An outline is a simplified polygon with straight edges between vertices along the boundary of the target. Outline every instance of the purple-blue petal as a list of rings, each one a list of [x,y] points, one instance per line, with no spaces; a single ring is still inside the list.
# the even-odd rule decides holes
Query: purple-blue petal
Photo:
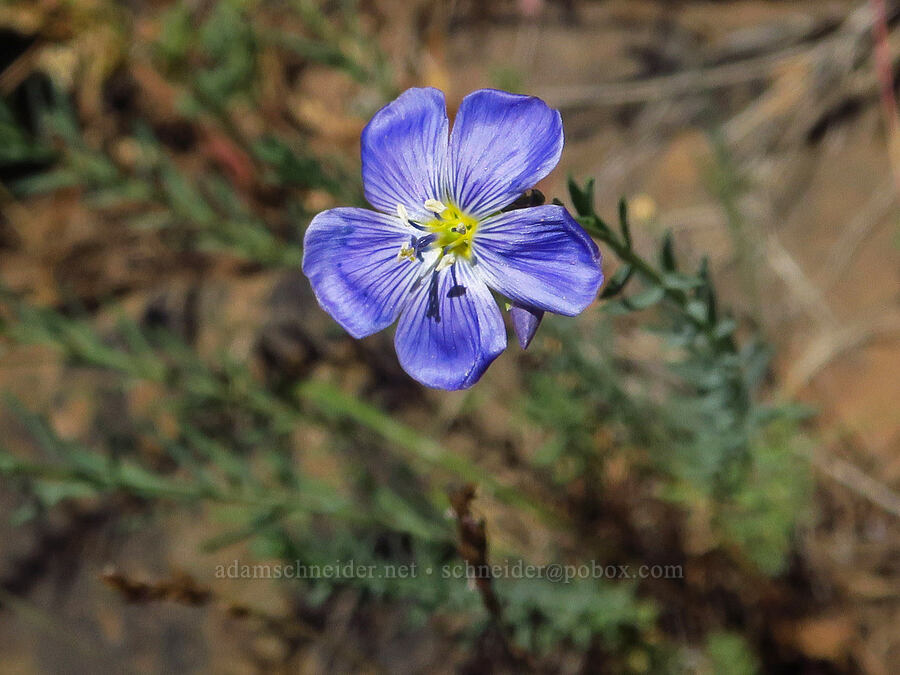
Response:
[[[517,197],[547,175],[558,163],[563,145],[563,132],[560,114],[538,98],[485,89],[473,92],[464,98],[456,116],[450,138],[450,148],[447,166],[447,181],[451,199],[466,212],[478,218],[495,212],[514,201]]]
[[[303,271],[309,279],[319,304],[353,337],[361,338],[384,329],[395,321],[415,281],[418,265],[398,258],[399,249],[411,243],[411,235],[398,218],[359,208],[336,208],[318,214],[309,225],[304,238]]]
[[[463,261],[451,267],[426,277],[414,291],[402,313],[395,336],[395,344],[400,364],[409,375],[426,386],[448,390],[468,388],[478,380],[490,364],[506,348],[506,332],[500,311],[489,290]]]
[[[433,216],[423,208],[427,199],[443,199],[443,177],[448,144],[448,121],[444,96],[441,91],[433,88],[413,88],[406,91],[375,114],[362,132],[361,145],[362,173],[365,195],[371,206],[385,213],[394,214],[398,204],[402,204],[413,218],[426,219]]]
[[[562,206],[549,205],[511,211],[493,216],[479,225],[473,241],[473,251],[479,276],[492,288],[514,301],[533,308],[570,316],[580,313],[594,300],[603,281],[600,252],[595,243]]]
[[[538,309],[513,301],[510,307],[509,312],[514,331],[516,335],[521,348],[524,350],[528,348],[539,326],[544,314],[543,310]]]

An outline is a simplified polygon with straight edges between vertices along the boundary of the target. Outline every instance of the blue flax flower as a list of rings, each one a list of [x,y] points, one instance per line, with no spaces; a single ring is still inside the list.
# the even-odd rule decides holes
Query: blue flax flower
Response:
[[[495,90],[476,90],[462,101],[451,133],[443,93],[433,88],[409,89],[374,115],[362,134],[362,175],[366,198],[377,211],[355,208],[334,208],[315,216],[305,235],[303,267],[320,305],[353,336],[360,339],[397,323],[395,345],[401,366],[415,379],[430,387],[453,390],[472,386],[507,345],[506,329],[492,290],[509,299],[512,323],[523,347],[530,341],[544,311],[573,316],[583,311],[595,298],[603,279],[597,246],[562,206],[548,205],[502,212],[557,165],[563,146],[561,115],[539,99]]]

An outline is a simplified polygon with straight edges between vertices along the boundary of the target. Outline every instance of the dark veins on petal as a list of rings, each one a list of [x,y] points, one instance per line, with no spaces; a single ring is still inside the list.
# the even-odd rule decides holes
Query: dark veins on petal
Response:
[[[429,283],[428,303],[426,309],[426,317],[434,319],[437,323],[441,323],[440,309],[439,286],[439,272],[436,271],[432,273]],[[455,265],[450,268],[450,273],[452,276],[453,283],[447,291],[447,298],[459,298],[466,295],[467,289],[465,285],[458,283]]]
[[[426,318],[432,318],[439,324],[441,320],[440,315],[440,304],[438,294],[438,272],[434,271],[430,279],[430,282],[428,302],[426,309]]]

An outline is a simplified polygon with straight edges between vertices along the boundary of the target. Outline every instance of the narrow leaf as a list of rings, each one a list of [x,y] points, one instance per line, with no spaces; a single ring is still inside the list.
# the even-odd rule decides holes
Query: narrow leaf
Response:
[[[633,274],[634,269],[632,265],[622,265],[616,272],[608,282],[599,296],[603,299],[612,298],[622,292]]]
[[[627,202],[623,197],[619,202],[619,214],[620,226],[626,246],[630,249],[632,246],[632,240],[628,218],[627,206]]]
[[[666,232],[663,240],[660,255],[660,259],[661,265],[666,271],[673,272],[677,270],[677,264],[674,251],[674,244],[672,231],[670,230]]]
[[[663,284],[667,289],[684,291],[699,288],[704,284],[704,281],[698,278],[673,272],[663,275]]]
[[[662,287],[654,286],[624,300],[622,302],[632,310],[641,310],[646,309],[660,302],[665,297],[665,291]]]
[[[593,214],[594,210],[593,206],[594,198],[594,179],[592,178],[586,181],[584,188],[580,188],[573,178],[570,177],[568,183],[569,192],[574,207],[577,213],[582,216],[589,216]]]

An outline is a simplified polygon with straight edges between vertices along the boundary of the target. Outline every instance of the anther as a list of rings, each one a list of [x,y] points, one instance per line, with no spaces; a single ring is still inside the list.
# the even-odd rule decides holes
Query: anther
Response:
[[[456,256],[452,253],[448,253],[443,256],[438,263],[436,267],[436,271],[440,271],[452,265],[456,262]]]
[[[415,261],[417,252],[415,247],[411,246],[402,247],[398,253],[397,259],[400,260],[406,259],[410,261]]]
[[[439,215],[444,212],[447,208],[443,203],[438,200],[433,199],[429,199],[424,202],[425,209]]]

